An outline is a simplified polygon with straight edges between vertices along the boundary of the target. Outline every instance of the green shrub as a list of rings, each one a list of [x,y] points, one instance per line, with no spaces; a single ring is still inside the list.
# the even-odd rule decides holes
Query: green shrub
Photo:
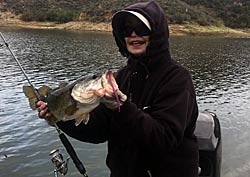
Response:
[[[52,21],[60,23],[65,23],[71,21],[76,20],[79,15],[79,13],[71,11],[65,10],[61,10],[57,11],[51,11],[46,14],[46,20],[48,21]]]
[[[52,22],[65,23],[71,21],[76,20],[79,15],[79,13],[67,10],[51,10],[47,12],[42,10],[32,10],[34,11],[29,11],[25,12],[22,14],[21,19],[25,21],[41,21],[39,22],[48,21]]]

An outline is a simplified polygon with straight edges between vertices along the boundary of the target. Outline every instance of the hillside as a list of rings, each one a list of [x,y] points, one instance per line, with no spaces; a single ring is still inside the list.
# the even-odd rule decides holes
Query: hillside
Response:
[[[92,29],[97,28],[106,31],[110,31],[110,26],[107,26],[111,20],[112,14],[130,4],[141,1],[135,0],[108,0],[110,1],[98,0],[93,1],[85,0],[20,0],[16,1],[12,0],[0,0],[0,20],[1,18],[0,27],[2,23],[21,24],[20,26],[27,26],[35,24],[41,27],[50,28],[68,29],[80,29],[85,28]],[[193,33],[193,31],[205,31],[205,28],[211,30],[208,26],[216,26],[211,31],[218,31],[217,27],[221,27],[222,33],[227,33],[231,27],[236,29],[240,28],[249,33],[250,25],[250,0],[158,0],[158,1],[165,11],[170,24],[179,25],[175,29],[189,33]],[[197,25],[201,27],[202,28],[197,30]],[[18,18],[19,21],[14,21]],[[191,25],[196,25],[195,28]]]
[[[140,2],[137,0],[111,0],[107,1],[99,0],[92,1],[86,0],[21,0],[17,1],[9,0],[2,0],[0,3],[0,8],[1,12],[6,11],[10,11],[21,16],[22,19],[26,21],[56,21],[62,23],[74,20],[83,20],[93,22],[109,22],[112,14],[116,11],[134,2]],[[192,23],[196,23],[200,25],[218,25],[216,26],[224,25],[233,28],[250,28],[250,0],[166,0],[157,0],[166,11],[167,17],[170,23],[179,24]]]

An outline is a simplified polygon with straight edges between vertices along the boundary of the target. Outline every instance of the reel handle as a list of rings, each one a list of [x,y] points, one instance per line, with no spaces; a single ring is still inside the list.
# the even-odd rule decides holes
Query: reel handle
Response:
[[[48,154],[51,156],[52,156],[51,162],[52,160],[52,162],[55,166],[56,167],[54,171],[55,177],[59,176],[57,175],[59,171],[63,176],[65,176],[68,170],[68,164],[69,158],[67,158],[66,163],[63,159],[63,155],[58,151],[60,150],[56,149],[54,150],[53,150]]]

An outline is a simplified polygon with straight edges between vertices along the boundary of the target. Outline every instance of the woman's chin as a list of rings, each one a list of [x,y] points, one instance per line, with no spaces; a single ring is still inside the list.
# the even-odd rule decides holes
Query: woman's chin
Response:
[[[140,56],[145,54],[146,50],[147,49],[142,48],[144,49],[130,49],[129,52],[134,55],[136,56]]]

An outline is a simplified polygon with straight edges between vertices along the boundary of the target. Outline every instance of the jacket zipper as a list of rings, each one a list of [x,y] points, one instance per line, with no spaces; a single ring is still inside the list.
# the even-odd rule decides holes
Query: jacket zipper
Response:
[[[132,89],[132,80],[137,74],[137,72],[133,72],[130,77],[129,82],[129,101],[132,102],[133,95],[131,91]]]

